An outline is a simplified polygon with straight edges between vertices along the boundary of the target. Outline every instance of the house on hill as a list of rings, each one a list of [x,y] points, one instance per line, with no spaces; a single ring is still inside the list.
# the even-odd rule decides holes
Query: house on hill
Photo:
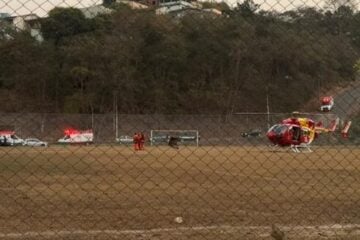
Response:
[[[164,14],[168,14],[172,15],[176,17],[182,17],[188,14],[197,14],[206,15],[217,16],[222,15],[222,12],[216,9],[205,9],[203,8],[201,3],[195,1],[173,0],[159,0],[159,5],[157,9],[156,10],[156,14],[160,15]]]
[[[28,31],[32,37],[39,41],[43,41],[43,38],[40,31],[41,26],[40,23],[41,18],[35,14],[31,14],[15,16],[9,16],[11,15],[5,13],[1,14],[0,15],[0,21],[4,23],[6,23],[10,26],[11,26],[17,31]]]
[[[103,6],[109,6],[114,3],[120,3],[125,4],[134,9],[142,9],[151,8],[155,9],[156,14],[160,15],[165,14],[169,14],[176,17],[181,17],[187,14],[193,13],[198,14],[218,16],[222,14],[220,10],[214,9],[204,9],[201,3],[196,0],[133,0],[135,1],[127,0],[103,0]]]
[[[118,0],[115,2],[124,4],[128,6],[132,9],[145,9],[149,8],[148,4],[145,4],[138,1],[122,0]]]
[[[86,18],[90,18],[90,19],[95,17],[99,15],[105,14],[109,14],[112,13],[113,10],[106,7],[102,5],[94,5],[92,6],[91,6],[83,8],[79,8],[79,10],[83,13]]]

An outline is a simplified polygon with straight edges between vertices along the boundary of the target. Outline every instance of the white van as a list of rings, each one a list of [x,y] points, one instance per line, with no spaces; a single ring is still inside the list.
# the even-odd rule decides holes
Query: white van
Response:
[[[88,144],[93,143],[93,131],[91,130],[80,130],[70,129],[66,129],[64,132],[64,137],[60,138],[57,142],[63,144]]]
[[[327,112],[331,111],[334,105],[334,100],[332,96],[325,96],[327,97],[323,97],[321,101],[321,105],[320,110],[323,112]]]
[[[15,134],[15,131],[0,131],[0,146],[10,146],[23,145],[24,141],[24,140],[19,137]]]

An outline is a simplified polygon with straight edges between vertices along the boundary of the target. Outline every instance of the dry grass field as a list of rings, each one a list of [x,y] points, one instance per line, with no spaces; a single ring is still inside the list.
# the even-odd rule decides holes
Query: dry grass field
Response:
[[[244,147],[184,147],[178,150],[166,147],[147,147],[145,151],[135,153],[130,147],[120,146],[55,146],[46,148],[29,148],[25,147],[7,148],[0,148],[0,239],[210,239],[270,239],[271,224],[278,224],[293,239],[317,239],[332,238],[343,239],[358,236],[360,219],[360,148],[314,147],[314,153],[271,152],[268,148]],[[173,220],[180,216],[184,220],[181,224]]]

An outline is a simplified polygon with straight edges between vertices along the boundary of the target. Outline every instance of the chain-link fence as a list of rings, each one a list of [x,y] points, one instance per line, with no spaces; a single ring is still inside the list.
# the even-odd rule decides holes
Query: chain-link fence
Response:
[[[181,1],[177,0],[111,1],[36,1],[0,1],[0,239],[7,239],[224,239],[360,239],[360,147],[360,84],[358,79],[360,46],[360,14],[357,0],[297,1]]]

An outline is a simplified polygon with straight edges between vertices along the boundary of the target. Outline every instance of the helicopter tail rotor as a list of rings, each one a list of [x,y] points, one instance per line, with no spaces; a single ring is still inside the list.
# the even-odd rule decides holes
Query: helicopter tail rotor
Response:
[[[347,121],[344,126],[342,130],[341,129],[341,134],[343,138],[348,138],[348,133],[352,122],[351,121]]]

